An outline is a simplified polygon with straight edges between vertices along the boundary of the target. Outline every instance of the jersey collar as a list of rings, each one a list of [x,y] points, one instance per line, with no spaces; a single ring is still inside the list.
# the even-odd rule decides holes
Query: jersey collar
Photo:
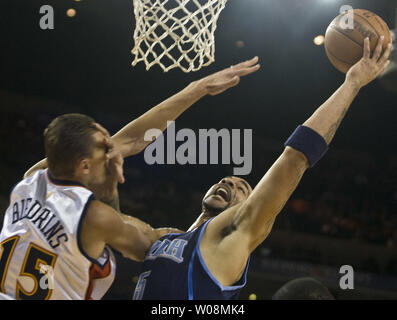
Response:
[[[80,186],[85,188],[87,187],[83,184],[79,182],[70,180],[61,180],[57,179],[52,175],[48,169],[47,170],[47,176],[50,182],[56,185],[63,186]]]

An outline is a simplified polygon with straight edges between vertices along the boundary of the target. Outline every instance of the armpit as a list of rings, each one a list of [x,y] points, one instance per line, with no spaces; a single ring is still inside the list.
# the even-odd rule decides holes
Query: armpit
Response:
[[[222,239],[225,238],[231,234],[235,231],[237,230],[237,226],[232,222],[222,229],[220,234]]]

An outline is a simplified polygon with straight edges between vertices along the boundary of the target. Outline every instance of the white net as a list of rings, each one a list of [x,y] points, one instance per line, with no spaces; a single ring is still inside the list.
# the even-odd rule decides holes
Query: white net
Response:
[[[215,62],[215,32],[219,15],[225,7],[227,0],[134,0],[134,10],[136,22],[136,28],[134,34],[135,45],[132,52],[135,57],[132,63],[133,67],[142,60],[145,64],[148,71],[156,63],[166,72],[174,68],[179,68],[186,72],[196,71]]]

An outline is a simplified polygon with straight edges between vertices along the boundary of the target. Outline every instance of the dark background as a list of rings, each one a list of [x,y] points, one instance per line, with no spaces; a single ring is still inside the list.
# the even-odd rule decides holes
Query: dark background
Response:
[[[226,67],[257,55],[262,66],[259,72],[243,79],[238,87],[216,97],[205,97],[178,119],[177,128],[191,128],[197,132],[199,128],[253,128],[253,171],[246,179],[254,186],[283,150],[283,143],[296,126],[301,123],[342,84],[344,77],[329,62],[322,46],[315,46],[312,38],[323,33],[344,4],[375,11],[393,28],[395,2],[391,0],[364,1],[298,0],[230,0],[221,15],[216,33],[216,63],[197,72],[186,74],[179,70],[163,73],[158,66],[146,72],[143,62],[131,68],[134,24],[133,1],[84,0],[80,2],[46,0],[13,1],[2,0],[0,4],[1,26],[0,126],[2,153],[0,160],[0,209],[4,212],[8,205],[9,191],[31,165],[43,158],[42,132],[53,118],[63,113],[78,112],[90,115],[114,133],[130,121],[195,80]],[[396,188],[397,156],[396,113],[397,97],[375,81],[362,90],[333,141],[329,153],[314,169],[310,170],[276,221],[273,233],[254,253],[247,285],[240,298],[247,299],[249,294],[256,293],[258,299],[269,299],[277,288],[290,279],[302,276],[311,276],[324,281],[338,299],[397,298],[397,192]],[[147,166],[141,154],[126,160],[125,169],[127,182],[120,187],[121,207],[124,212],[133,214],[156,227],[169,226],[187,229],[200,212],[201,200],[207,189],[225,175],[231,174],[233,165],[182,166],[178,165]],[[140,265],[118,257],[118,270],[116,282],[105,298],[110,299],[130,299]],[[340,291],[338,269],[345,264],[351,264],[357,273],[355,290]],[[39,8],[46,4],[52,5],[55,11],[55,30],[41,30]],[[69,19],[65,13],[68,8],[76,8],[77,16]],[[235,44],[242,40],[245,45],[241,48]]]

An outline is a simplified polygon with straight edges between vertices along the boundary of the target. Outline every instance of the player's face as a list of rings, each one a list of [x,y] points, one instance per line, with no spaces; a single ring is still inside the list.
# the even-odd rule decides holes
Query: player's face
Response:
[[[203,199],[203,205],[207,211],[218,213],[223,211],[247,199],[252,190],[251,186],[243,179],[236,177],[226,177],[216,184],[211,187],[206,194]]]

